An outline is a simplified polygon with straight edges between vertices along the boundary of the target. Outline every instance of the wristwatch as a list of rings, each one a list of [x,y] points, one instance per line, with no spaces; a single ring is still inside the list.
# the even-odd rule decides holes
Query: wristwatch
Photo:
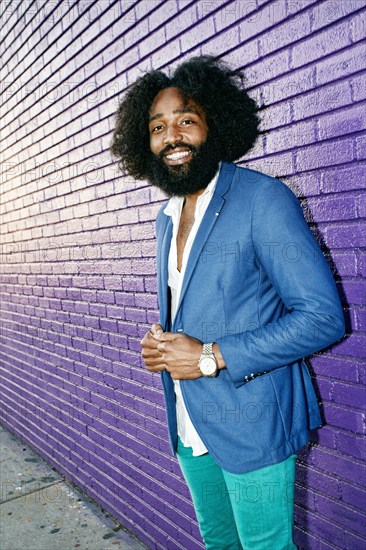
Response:
[[[212,349],[214,343],[203,343],[203,349],[198,363],[198,367],[202,375],[208,377],[212,377],[216,376],[218,369],[218,365]]]

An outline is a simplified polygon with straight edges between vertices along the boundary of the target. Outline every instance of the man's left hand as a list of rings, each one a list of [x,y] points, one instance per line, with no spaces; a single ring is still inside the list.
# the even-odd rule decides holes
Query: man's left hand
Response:
[[[199,379],[202,375],[198,367],[198,362],[201,356],[203,343],[199,340],[182,333],[175,333],[165,332],[157,338],[159,342],[157,346],[158,351],[161,353],[163,362],[166,366],[166,370],[169,371],[173,379],[179,380]]]

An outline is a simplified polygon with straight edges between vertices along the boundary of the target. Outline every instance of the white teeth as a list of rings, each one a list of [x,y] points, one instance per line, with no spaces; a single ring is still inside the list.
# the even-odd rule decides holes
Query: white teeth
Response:
[[[167,155],[166,158],[170,160],[176,160],[184,157],[189,155],[189,151],[185,151],[183,152],[177,152]]]

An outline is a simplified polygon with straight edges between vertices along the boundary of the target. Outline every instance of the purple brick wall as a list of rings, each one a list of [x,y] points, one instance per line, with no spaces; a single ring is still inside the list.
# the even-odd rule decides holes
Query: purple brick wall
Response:
[[[365,140],[364,34],[365,9],[363,0],[129,0],[26,0],[1,1],[1,91],[2,229],[1,420],[7,428],[16,433],[154,549],[202,549],[187,489],[168,447],[160,377],[147,372],[141,363],[138,344],[148,325],[157,319],[154,250],[154,219],[163,198],[160,192],[120,174],[108,151],[118,97],[144,70],[166,68],[190,56],[205,53],[218,55],[236,67],[246,67],[248,87],[262,107],[262,133],[254,150],[243,163],[281,178],[295,190],[335,273],[346,314],[349,336],[338,345],[310,359],[327,424],[300,454],[296,498],[296,541],[301,549],[364,549],[366,536],[362,513],[366,502],[363,427],[366,377],[364,367],[366,321],[363,280],[366,274],[365,237],[361,224],[366,212],[364,188]]]

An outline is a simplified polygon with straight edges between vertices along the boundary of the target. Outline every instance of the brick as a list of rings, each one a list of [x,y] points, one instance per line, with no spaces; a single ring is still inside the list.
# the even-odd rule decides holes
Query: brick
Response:
[[[138,307],[142,307],[148,309],[157,309],[158,307],[157,296],[153,296],[145,294],[140,294],[142,295],[136,295],[135,300],[135,305]]]
[[[133,241],[143,239],[150,239],[154,237],[154,223],[140,223],[139,225],[131,227],[131,238]]]
[[[366,140],[364,136],[360,136],[356,138],[356,155],[358,160],[362,160],[366,159]]]
[[[353,550],[351,549],[361,548],[361,549],[365,546],[366,540],[364,537],[360,537],[350,532],[345,532],[344,542],[346,550]]]
[[[192,5],[178,14],[174,19],[174,24],[168,25],[166,27],[166,40],[168,41],[180,34],[186,31],[188,25],[194,26],[199,19],[197,5]],[[176,4],[170,1],[166,3],[155,13],[149,17],[149,24],[155,25],[164,18],[164,23],[176,10]],[[162,31],[160,29],[159,35]]]
[[[347,196],[342,198],[325,197],[321,199],[309,199],[307,202],[307,207],[311,213],[311,217],[314,221],[319,222],[335,220],[352,220],[357,219],[357,206],[356,197]]]
[[[358,367],[359,373],[359,380],[361,384],[366,385],[366,370],[365,365],[364,363],[360,363]]]
[[[108,318],[112,321],[112,318],[120,319],[124,319],[125,317],[125,312],[124,308],[117,306],[113,306],[109,305],[106,310]],[[114,320],[113,323],[115,323]],[[112,325],[115,326],[115,324]]]
[[[326,58],[317,62],[315,66],[316,76],[316,81],[318,85],[326,84],[328,82],[342,79],[359,71],[363,70],[363,61],[364,49],[363,45],[357,44],[341,52]]]
[[[360,255],[359,253],[359,274],[364,276],[366,273],[366,254],[361,253]]]
[[[115,302],[117,305],[138,306],[136,302],[135,295],[131,293],[117,292],[115,294]]]
[[[331,145],[328,143],[309,146],[298,151],[296,155],[296,165],[299,170],[304,170],[313,169],[326,166],[332,166],[346,162],[350,162],[354,159],[353,144],[351,140],[343,140],[332,143]]]
[[[256,35],[274,26],[284,18],[286,14],[286,8],[284,4],[280,2],[265,6],[261,9],[257,10],[255,1],[249,1],[244,3],[239,1],[235,1],[226,6],[216,14],[216,25],[218,29],[226,28],[241,19],[240,24],[242,39],[243,40]]]
[[[261,130],[266,131],[271,130],[278,127],[290,124],[291,120],[291,113],[290,109],[284,109],[283,105],[279,104],[266,108],[261,118]]]
[[[352,104],[351,89],[349,83],[346,81],[342,81],[331,86],[328,85],[293,99],[292,101],[294,113],[294,120],[301,120],[310,116],[329,111]]]
[[[306,510],[295,507],[295,524],[302,525],[307,525],[308,527],[307,531],[310,531],[316,538],[307,535],[303,540],[303,544],[302,548],[310,548],[313,550],[319,549],[324,550],[329,550],[333,547],[327,545],[325,541],[329,542],[335,539],[342,544],[343,534],[342,529],[336,524],[330,522],[326,519],[318,515],[316,515],[311,511]],[[314,546],[310,546],[311,542],[309,541],[314,541]]]
[[[357,312],[357,316],[358,324],[357,322],[358,330],[361,332],[366,332],[366,310],[364,309],[359,309]]]
[[[128,336],[139,336],[139,334],[137,326],[135,323],[117,322],[119,332]]]
[[[148,16],[147,20],[148,24],[149,32],[152,32],[158,27],[176,14],[178,10],[177,3],[173,0],[168,0],[153,10],[152,10]],[[177,17],[174,17],[174,22],[177,22]]]
[[[358,334],[353,334],[346,339],[337,346],[337,354],[351,356],[355,357],[364,358],[365,353],[364,352],[366,343],[366,339],[364,335]]]
[[[350,504],[352,507],[364,512],[366,504],[366,491],[361,488],[345,484],[342,488],[342,501],[346,504]]]
[[[260,39],[260,50],[263,56],[267,54],[301,39],[308,36],[310,31],[310,18],[308,14],[302,13],[281,24],[276,26],[274,30],[265,33]]]
[[[352,79],[350,83],[352,90],[353,101],[361,101],[365,99],[366,93],[363,84],[363,75],[359,76],[356,76]]]
[[[312,436],[311,440],[319,445],[324,448],[332,449],[336,449],[336,431],[332,426],[328,426],[324,425],[321,430],[316,430]]]
[[[306,67],[299,70],[287,73],[283,76],[279,75],[274,84],[272,81],[261,86],[264,104],[267,105],[280,101],[294,95],[300,95],[309,90],[314,88],[315,85],[314,80],[314,67]]]
[[[212,18],[207,19],[193,28],[190,33],[185,35],[184,38],[179,39],[182,53],[183,53],[200,43],[215,33],[214,22],[213,16]]]
[[[155,274],[156,272],[155,260],[153,259],[143,259],[141,260],[133,260],[132,263],[132,270],[134,274],[139,274],[148,275]]]
[[[326,231],[326,236],[328,245],[337,248],[344,248],[361,246],[365,246],[366,239],[364,238],[362,229],[360,225],[353,223],[345,226],[341,226],[330,228]]]
[[[315,126],[314,121],[307,121],[307,122],[295,124],[276,130],[270,132],[266,137],[266,151],[270,154],[278,151],[282,151],[299,147],[300,146],[311,144],[316,142]]]
[[[213,38],[207,41],[200,49],[204,55],[211,55],[215,56],[217,55],[221,55],[222,51],[222,38],[224,38],[217,33]],[[239,44],[243,44],[240,38],[240,33],[238,27],[233,27],[233,28],[225,30],[224,33],[225,44],[227,49],[230,50],[237,48]]]
[[[345,298],[348,304],[364,305],[365,301],[365,297],[366,285],[363,281],[358,282],[354,281],[344,281],[342,285],[342,290],[345,296]]]
[[[340,432],[337,436],[337,446],[340,452],[344,455],[363,461],[365,455],[366,449],[366,445],[364,436],[357,436],[352,433]]]
[[[363,410],[366,398],[366,388],[358,385],[357,386],[353,386],[337,383],[334,387],[334,400],[338,403]]]
[[[321,496],[319,496],[317,500],[317,510],[321,511],[320,510],[325,507],[328,513],[328,517],[336,523],[339,523],[340,518],[342,518],[342,524],[346,527],[359,534],[365,536],[365,527],[362,521],[362,515],[354,510],[352,510],[352,515],[348,513],[349,509],[348,507],[341,504],[341,503],[332,501]]]
[[[125,209],[122,211],[117,213],[117,222],[113,225],[117,225],[119,226],[121,225],[137,223],[138,221],[138,213],[137,209],[133,208],[127,208],[129,209]]]
[[[101,343],[108,343],[108,334],[105,333],[97,330],[93,330],[92,333],[92,335],[93,341]],[[99,322],[98,325],[99,327]]]
[[[351,0],[347,2],[335,2],[331,0],[327,0],[320,5],[315,5],[312,10],[312,30],[313,32],[322,28],[330,24],[334,24],[335,22],[356,11],[360,8],[360,3],[356,0]]]
[[[359,165],[355,164],[355,165],[339,167],[335,170],[330,169],[322,174],[321,181],[321,190],[324,192],[337,192],[346,191],[354,189],[363,189],[364,185],[362,178],[363,172],[366,166],[362,161]]]
[[[357,257],[355,252],[344,252],[346,253],[332,252],[332,259],[334,263],[335,267],[335,271],[341,276],[357,276],[358,273],[357,268]]]
[[[159,48],[167,42],[168,38],[165,34],[165,28],[160,28],[157,32],[148,35],[143,41],[139,43],[139,47],[141,58],[149,54],[153,51]]]
[[[247,165],[243,165],[251,169],[260,171],[268,175],[275,177],[279,179],[283,179],[287,176],[292,176],[294,172],[293,158],[292,153],[285,152],[285,153],[276,154],[271,156],[269,154],[265,159],[251,160]]]
[[[364,107],[356,105],[349,109],[346,109],[340,113],[333,113],[324,117],[321,117],[318,122],[319,134],[320,139],[327,139],[357,132],[363,130],[366,125],[366,116]]]
[[[358,462],[351,458],[330,451],[317,448],[312,450],[312,452],[308,454],[307,461],[309,463],[316,466],[321,471],[326,471],[328,475],[335,475],[341,480],[347,480],[358,485],[365,479],[366,471],[362,462]]]
[[[347,410],[346,408],[328,404],[324,409],[325,413],[325,417],[327,424],[333,426],[345,429],[354,433],[363,433],[363,429],[364,415],[356,411]]]
[[[249,67],[244,71],[248,82],[257,84],[282,75],[289,70],[289,52],[286,50],[275,55],[265,57],[263,60],[253,66]]]
[[[350,23],[352,38],[353,41],[356,42],[365,38],[365,28],[363,22],[364,24],[364,11],[361,10],[353,17],[351,23]],[[357,3],[356,6],[358,6],[359,7]]]
[[[312,36],[296,44],[292,48],[292,67],[296,68],[325,56],[333,52],[346,47],[350,45],[350,39],[348,27],[342,23],[340,23]]]

